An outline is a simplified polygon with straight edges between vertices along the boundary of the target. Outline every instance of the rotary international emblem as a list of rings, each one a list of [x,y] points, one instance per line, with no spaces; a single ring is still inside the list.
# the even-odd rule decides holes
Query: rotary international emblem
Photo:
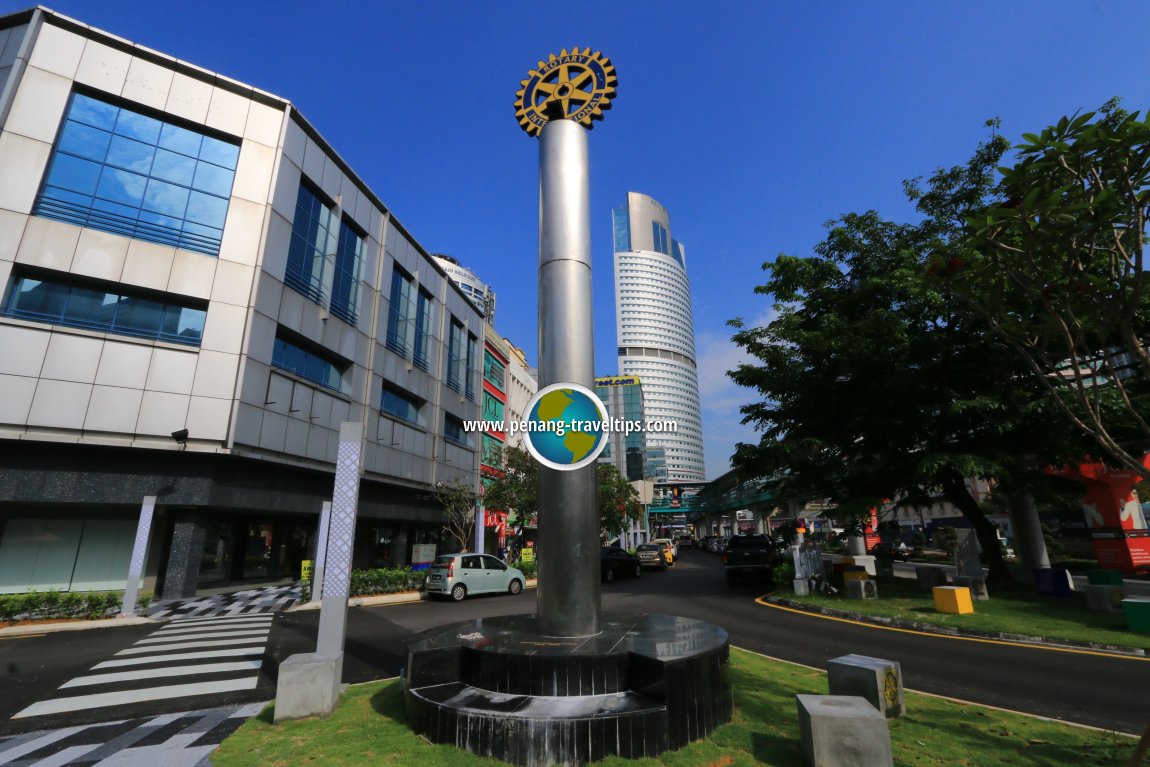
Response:
[[[516,117],[523,130],[532,136],[537,136],[549,121],[557,119],[573,120],[590,129],[594,120],[603,120],[603,111],[609,109],[616,93],[617,77],[610,60],[589,48],[574,47],[570,52],[563,50],[558,56],[551,54],[547,62],[539,61],[536,69],[531,70],[516,94]]]

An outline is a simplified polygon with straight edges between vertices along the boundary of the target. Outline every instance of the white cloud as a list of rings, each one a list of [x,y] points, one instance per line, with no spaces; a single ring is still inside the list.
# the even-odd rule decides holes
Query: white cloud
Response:
[[[734,331],[726,326],[721,329],[700,331],[696,335],[697,366],[702,414],[707,479],[714,479],[730,469],[730,459],[738,442],[758,442],[758,435],[752,427],[742,424],[739,408],[756,400],[757,394],[753,391],[738,385],[726,375],[727,371],[735,369],[738,365],[752,361],[745,351],[729,340]],[[747,327],[761,327],[772,320],[776,314],[772,310],[747,322]]]

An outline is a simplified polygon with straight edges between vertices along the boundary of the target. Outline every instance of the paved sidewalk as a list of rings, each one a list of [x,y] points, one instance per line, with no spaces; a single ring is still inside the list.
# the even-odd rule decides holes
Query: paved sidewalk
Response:
[[[221,742],[251,717],[259,713],[266,703],[212,709],[29,733],[0,739],[0,765],[7,767],[210,767],[208,756]]]

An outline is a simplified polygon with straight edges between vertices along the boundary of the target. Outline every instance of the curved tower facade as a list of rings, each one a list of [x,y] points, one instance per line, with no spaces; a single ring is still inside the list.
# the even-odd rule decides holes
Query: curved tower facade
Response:
[[[678,432],[647,433],[647,448],[666,450],[667,483],[705,481],[701,417],[690,292],[683,245],[671,237],[667,209],[646,195],[629,191],[626,204],[613,212],[614,256],[619,373],[625,376],[639,376],[642,385],[646,418],[677,422]]]

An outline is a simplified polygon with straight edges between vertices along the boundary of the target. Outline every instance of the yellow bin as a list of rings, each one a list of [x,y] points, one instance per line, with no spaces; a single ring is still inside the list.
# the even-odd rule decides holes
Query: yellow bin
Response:
[[[966,587],[944,586],[933,587],[933,594],[935,609],[940,612],[963,615],[974,613],[974,609],[970,589]]]

